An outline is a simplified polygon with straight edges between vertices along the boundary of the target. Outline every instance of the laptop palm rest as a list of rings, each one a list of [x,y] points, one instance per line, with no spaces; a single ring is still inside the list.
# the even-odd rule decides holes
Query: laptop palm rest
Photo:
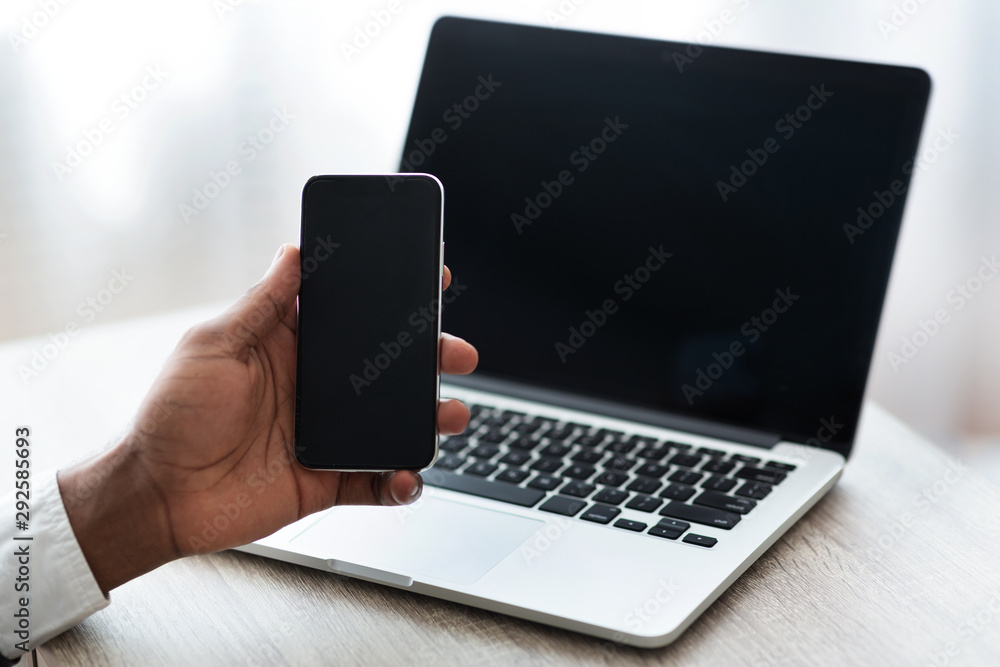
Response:
[[[473,584],[543,526],[546,522],[432,497],[426,497],[413,506],[397,508],[354,506],[337,507],[329,511],[327,516],[292,540],[293,547],[305,553],[327,559],[329,567],[336,572],[406,586],[414,578],[468,585]]]

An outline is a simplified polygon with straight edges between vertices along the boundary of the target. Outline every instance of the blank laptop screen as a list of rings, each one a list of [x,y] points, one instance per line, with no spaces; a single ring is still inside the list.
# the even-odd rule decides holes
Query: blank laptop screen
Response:
[[[922,165],[914,160],[930,82],[921,70],[642,40],[448,18],[435,24],[404,150],[402,170],[431,172],[444,182],[446,259],[458,282],[444,310],[444,328],[479,346],[480,375],[773,433],[795,442],[834,435],[827,446],[847,452],[854,437],[909,178]]]

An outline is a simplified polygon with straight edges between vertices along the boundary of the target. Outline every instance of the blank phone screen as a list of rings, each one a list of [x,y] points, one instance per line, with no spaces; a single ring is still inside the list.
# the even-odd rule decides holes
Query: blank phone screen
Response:
[[[302,278],[299,300],[296,401],[296,457],[306,467],[357,470],[421,469],[431,464],[436,452],[436,416],[438,393],[438,354],[443,194],[439,182],[425,175],[397,176],[323,176],[310,179],[303,191],[301,250]]]

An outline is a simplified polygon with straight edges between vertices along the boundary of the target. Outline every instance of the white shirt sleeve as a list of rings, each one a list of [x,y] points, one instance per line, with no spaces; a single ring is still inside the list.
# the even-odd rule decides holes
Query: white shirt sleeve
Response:
[[[74,626],[93,613],[109,605],[111,601],[103,595],[86,561],[69,522],[54,473],[32,479],[29,502],[30,517],[27,530],[19,530],[16,525],[16,503],[18,499],[14,492],[0,500],[0,620],[0,653],[12,660]]]

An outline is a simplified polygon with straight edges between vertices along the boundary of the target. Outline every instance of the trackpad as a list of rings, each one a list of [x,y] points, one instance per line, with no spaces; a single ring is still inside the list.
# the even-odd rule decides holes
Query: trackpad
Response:
[[[466,585],[474,583],[544,525],[545,522],[431,497],[420,501],[415,506],[395,508],[350,506],[332,508],[326,517],[292,540],[293,547],[307,553],[422,579],[431,578]]]

